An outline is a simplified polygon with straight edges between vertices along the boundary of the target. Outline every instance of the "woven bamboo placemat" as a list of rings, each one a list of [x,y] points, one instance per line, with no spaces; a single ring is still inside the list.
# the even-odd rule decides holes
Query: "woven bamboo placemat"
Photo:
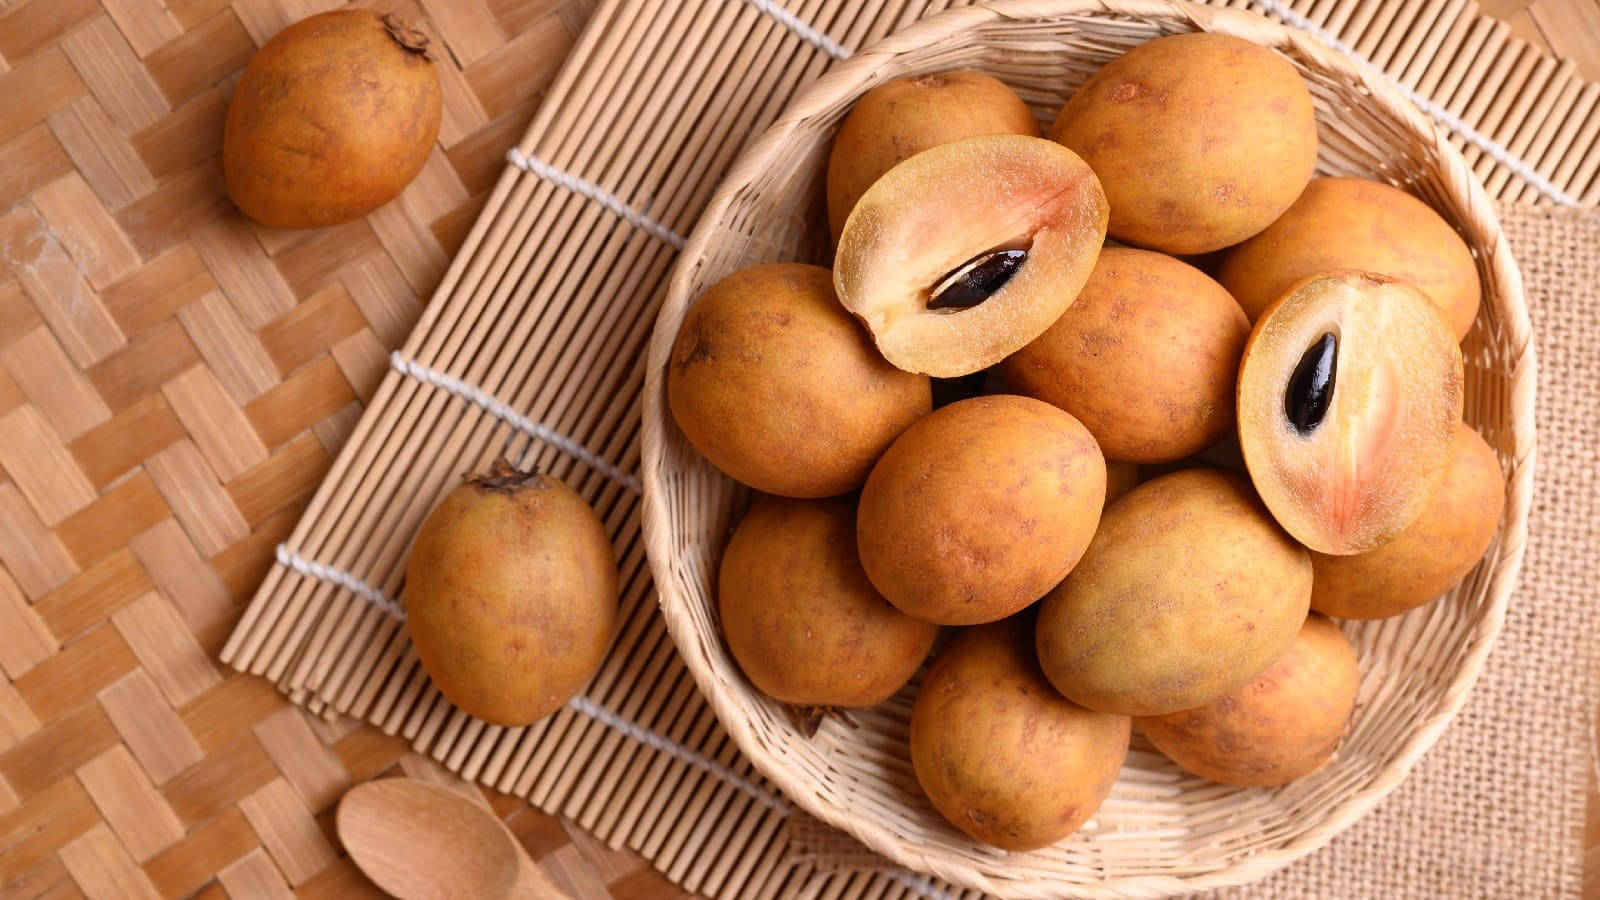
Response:
[[[448,104],[439,150],[405,197],[364,221],[311,236],[252,228],[227,209],[215,173],[221,116],[237,70],[255,47],[288,21],[340,4],[326,0],[0,0],[0,472],[0,896],[359,896],[372,890],[340,853],[330,825],[333,802],[353,782],[398,770],[471,788],[397,739],[348,718],[306,715],[262,681],[212,663],[342,445],[359,461],[375,436],[356,422],[442,276],[482,208],[515,200],[548,216],[543,231],[583,238],[547,247],[523,244],[545,282],[506,290],[559,308],[591,295],[622,299],[611,315],[543,323],[531,346],[576,348],[561,366],[513,370],[538,389],[515,410],[578,436],[626,469],[637,415],[629,401],[637,376],[585,365],[642,339],[672,247],[745,137],[777,115],[789,93],[824,69],[832,51],[855,48],[944,3],[786,3],[842,47],[810,45],[769,13],[738,1],[608,4],[572,0],[387,0],[368,4],[425,21],[441,45]],[[832,896],[899,896],[913,881],[898,873],[817,870],[851,860],[798,858],[782,822],[787,803],[762,789],[704,709],[651,617],[629,486],[550,455],[555,467],[599,496],[626,550],[635,615],[623,635],[625,670],[652,692],[603,678],[586,713],[575,709],[500,759],[477,732],[430,732],[421,746],[461,770],[527,794],[565,819],[530,808],[517,796],[485,792],[549,872],[580,896],[665,897],[680,893],[645,861],[708,894],[757,896],[805,887]],[[1584,202],[1595,203],[1597,89],[1514,38],[1521,33],[1582,50],[1588,0],[1496,3],[1510,27],[1481,21],[1468,3],[1294,5],[1515,150]],[[1545,719],[1504,720],[1475,706],[1384,813],[1403,802],[1416,821],[1453,815],[1428,802],[1432,787],[1461,783],[1449,767],[1422,781],[1455,739],[1468,746],[1448,763],[1492,758],[1473,743],[1485,728],[1504,742]],[[1581,487],[1547,516],[1600,512],[1571,503],[1593,495],[1592,432],[1568,431],[1562,483]],[[521,149],[563,169],[520,178],[492,198],[504,156],[538,113],[540,139]],[[1402,858],[1392,829],[1312,858],[1354,862]],[[1467,152],[1501,198],[1531,199],[1537,192],[1470,147]],[[505,435],[454,404],[446,432],[479,422],[460,443],[500,447]],[[635,214],[625,218],[574,193],[561,171],[584,175]],[[1549,541],[1549,567],[1594,544],[1594,532],[1568,529]],[[1547,614],[1595,580],[1568,569],[1544,591]],[[332,678],[312,670],[295,696],[324,711]],[[1580,340],[1553,376],[1581,389],[1588,359]],[[654,728],[624,735],[589,719],[610,712]],[[1563,293],[1554,321],[1582,321],[1586,306]],[[397,507],[425,508],[433,496],[413,484]],[[370,713],[387,701],[353,693],[348,701]],[[1550,831],[1523,827],[1515,853]],[[569,52],[586,63],[553,78]],[[1394,893],[1425,891],[1427,871]],[[461,295],[447,285],[434,307]]]

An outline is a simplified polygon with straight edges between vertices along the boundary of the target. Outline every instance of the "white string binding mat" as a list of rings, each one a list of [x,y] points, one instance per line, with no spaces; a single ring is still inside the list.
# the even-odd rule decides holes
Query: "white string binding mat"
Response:
[[[641,213],[626,204],[618,197],[601,187],[522,153],[516,146],[507,151],[506,158],[516,168],[594,201],[626,221],[679,250],[684,247],[687,239],[660,222]]]
[[[1567,206],[1579,206],[1578,201],[1548,180],[1526,162],[1503,146],[1477,131],[1449,110],[1412,90],[1366,59],[1334,35],[1277,0],[1250,0],[1253,4],[1280,18],[1286,23],[1309,33],[1368,72],[1384,79],[1435,120],[1484,152],[1556,203]]]
[[[826,35],[801,20],[796,16],[770,0],[742,0],[744,2],[781,24],[797,36],[817,47],[837,60],[843,60],[852,55],[849,51]]]
[[[570,438],[531,420],[488,393],[453,376],[430,368],[404,356],[395,350],[390,357],[392,367],[402,373],[474,404],[522,432],[558,448],[611,478],[633,494],[639,494],[643,491],[639,479]]]

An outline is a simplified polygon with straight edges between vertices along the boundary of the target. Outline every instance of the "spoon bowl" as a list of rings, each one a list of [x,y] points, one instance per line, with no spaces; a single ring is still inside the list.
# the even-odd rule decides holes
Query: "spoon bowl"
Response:
[[[345,794],[336,813],[336,826],[341,839],[355,863],[379,888],[403,900],[455,900],[459,898],[496,898],[509,896],[517,882],[524,851],[495,815],[450,789],[417,779],[394,777],[363,783]]]

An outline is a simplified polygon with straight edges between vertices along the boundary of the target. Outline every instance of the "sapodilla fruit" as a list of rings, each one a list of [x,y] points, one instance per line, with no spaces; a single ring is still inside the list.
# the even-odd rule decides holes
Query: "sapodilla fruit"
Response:
[[[911,618],[892,606],[875,590],[862,569],[857,552],[854,499],[795,500],[766,496],[757,499],[737,526],[722,558],[718,583],[718,603],[723,632],[733,655],[752,684],[772,698],[803,709],[868,707],[888,699],[910,679],[925,658],[938,632],[937,626]]]
[[[1014,395],[987,395],[954,402],[920,420],[894,442],[872,470],[861,493],[857,522],[858,546],[863,567],[875,587],[902,612],[925,621],[947,625],[971,625],[1002,619],[1033,603],[1072,570],[1095,532],[1104,502],[1107,469],[1091,434],[1072,415],[1040,401]]]
[[[604,659],[618,609],[618,575],[612,543],[594,510],[571,488],[549,475],[520,472],[502,459],[490,470],[447,493],[423,521],[409,557],[404,595],[408,629],[421,662],[440,691],[461,710],[493,724],[511,727],[525,726],[557,710],[592,678]]]
[[[1338,270],[1302,279],[1262,314],[1249,338],[1239,372],[1238,413],[1241,452],[1257,491],[1278,522],[1307,548],[1332,556],[1373,551],[1397,536],[1419,517],[1445,475],[1463,408],[1463,362],[1455,336],[1435,306],[1414,286],[1372,273]]]
[[[1106,247],[1076,301],[1042,335],[1006,359],[1000,366],[1009,388],[1068,410],[1089,429],[1108,458],[1146,464],[1168,462],[1193,454],[1217,442],[1234,427],[1234,398],[1239,360],[1249,333],[1249,322],[1229,292],[1198,269],[1164,254],[1132,248]]]
[[[1473,256],[1464,240],[1447,221],[1423,201],[1395,187],[1363,178],[1314,178],[1291,207],[1262,232],[1223,253],[1216,275],[1253,321],[1297,280],[1329,270],[1345,268],[1376,272],[1409,283],[1421,290],[1440,310],[1454,335],[1463,339],[1472,326],[1480,304],[1481,283]]]
[[[1201,705],[1247,683],[1275,659],[1292,640],[1307,614],[1313,574],[1307,553],[1274,522],[1241,474],[1208,469],[1192,469],[1161,476],[1138,486],[1107,509],[1092,542],[1076,567],[1041,603],[1036,630],[1039,661],[1050,682],[1068,698],[1093,710],[1140,716],[1160,715]]]
[[[862,326],[837,303],[829,270],[801,263],[770,263],[738,270],[712,285],[692,304],[675,339],[667,374],[667,398],[674,420],[693,446],[717,467],[736,480],[767,493],[798,498],[833,497],[859,488],[879,456],[904,429],[932,409],[930,379],[892,367],[877,353]]]
[[[1189,33],[1151,39],[1106,64],[1066,102],[1049,135],[1074,150],[1097,172],[1110,203],[1109,235],[1126,243],[1174,254],[1199,254],[1229,246],[1260,232],[1287,210],[1311,178],[1317,157],[1318,137],[1311,95],[1294,66],[1271,49],[1220,33]]]
[[[909,747],[916,778],[933,805],[947,820],[974,839],[1012,852],[1045,847],[1067,837],[1095,813],[1114,785],[1128,748],[1132,721],[1124,716],[1093,712],[1059,696],[1041,674],[1033,654],[1027,613],[999,622],[960,631],[935,659],[920,685],[911,717]]]
[[[1142,731],[1155,747],[1186,771],[1217,782],[1238,786],[1278,786],[1313,772],[1331,758],[1347,732],[1358,693],[1360,674],[1353,648],[1337,626],[1320,615],[1309,616],[1288,648],[1250,683],[1200,707],[1138,720]]]
[[[358,219],[397,196],[418,174],[433,148],[442,118],[442,94],[438,74],[427,54],[428,37],[393,15],[352,8],[309,17],[278,33],[257,52],[241,75],[228,110],[223,138],[222,161],[226,191],[242,212],[264,225],[286,228],[318,228]]]
[[[864,322],[885,359],[903,370],[944,378],[962,376],[993,365],[1043,333],[1077,297],[1099,254],[1107,219],[1106,198],[1093,171],[1073,152],[1039,137],[991,135],[963,139],[926,150],[894,166],[861,196],[842,229],[833,268],[839,302]]]

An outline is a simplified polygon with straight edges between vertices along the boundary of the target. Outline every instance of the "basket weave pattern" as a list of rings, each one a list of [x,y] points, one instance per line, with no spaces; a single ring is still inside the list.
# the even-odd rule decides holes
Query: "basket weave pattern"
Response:
[[[1532,484],[1534,363],[1520,280],[1491,206],[1458,152],[1402,95],[1302,34],[1238,11],[1151,0],[1006,0],[989,7],[957,10],[907,30],[836,68],[798,99],[731,171],[682,253],[652,341],[645,391],[644,432],[645,533],[667,623],[696,679],[736,741],[759,769],[807,811],[904,864],[962,885],[1011,896],[1118,896],[1162,894],[1246,881],[1262,876],[1328,841],[1394,788],[1461,706],[1500,627],[1523,552]],[[745,492],[695,454],[664,412],[664,368],[687,304],[705,287],[738,268],[764,261],[798,259],[827,263],[827,242],[818,197],[831,135],[855,98],[877,84],[902,76],[961,67],[980,68],[1011,84],[1046,122],[1075,87],[1105,61],[1154,36],[1200,30],[1231,34],[1279,50],[1302,72],[1314,96],[1321,128],[1320,174],[1358,174],[1399,184],[1424,199],[1460,230],[1477,256],[1486,294],[1478,320],[1464,344],[1467,417],[1502,458],[1508,479],[1506,520],[1483,561],[1450,596],[1399,619],[1346,625],[1363,665],[1363,683],[1351,732],[1332,765],[1276,791],[1227,789],[1185,776],[1137,738],[1121,780],[1092,823],[1065,843],[1031,854],[1005,854],[975,845],[941,820],[919,793],[904,748],[914,684],[880,707],[856,714],[857,728],[830,721],[810,741],[800,735],[785,710],[753,691],[720,641],[712,580],[723,541],[745,503]]]

